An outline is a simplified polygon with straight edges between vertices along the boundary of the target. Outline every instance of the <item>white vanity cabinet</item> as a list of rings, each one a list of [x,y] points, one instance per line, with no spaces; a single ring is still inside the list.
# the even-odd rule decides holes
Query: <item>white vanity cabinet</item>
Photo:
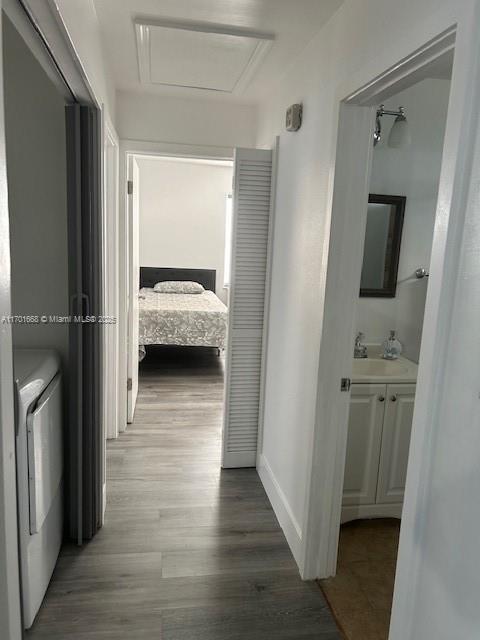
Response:
[[[384,417],[386,385],[382,384],[352,384],[345,469],[343,496],[343,505],[351,505],[374,504],[376,500],[378,473]]]
[[[360,518],[383,517],[401,517],[407,467],[416,384],[403,383],[361,383],[351,385],[351,396],[342,509],[342,522]]]

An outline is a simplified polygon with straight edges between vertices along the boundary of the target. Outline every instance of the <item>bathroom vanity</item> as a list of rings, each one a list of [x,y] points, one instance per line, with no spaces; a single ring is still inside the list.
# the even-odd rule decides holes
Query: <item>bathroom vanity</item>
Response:
[[[353,367],[342,511],[342,522],[363,518],[388,517],[401,517],[407,467],[417,376],[417,365],[404,357],[391,361],[382,359],[379,354],[381,347],[369,346],[369,357],[354,360]]]

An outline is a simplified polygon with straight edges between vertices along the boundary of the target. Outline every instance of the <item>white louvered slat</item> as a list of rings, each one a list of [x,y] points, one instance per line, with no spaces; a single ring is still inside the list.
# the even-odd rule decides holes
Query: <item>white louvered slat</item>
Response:
[[[229,336],[228,340],[223,463],[224,467],[255,466],[257,445],[262,364],[262,340],[264,324],[265,299],[270,221],[270,207],[272,172],[272,151],[237,149],[235,155],[233,241],[230,297],[229,302]]]

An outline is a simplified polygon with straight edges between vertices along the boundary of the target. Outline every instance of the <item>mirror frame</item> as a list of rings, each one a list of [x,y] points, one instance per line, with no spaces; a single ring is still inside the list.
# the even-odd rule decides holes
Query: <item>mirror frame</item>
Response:
[[[392,235],[391,260],[391,265],[389,278],[382,288],[374,289],[364,288],[360,287],[360,297],[385,297],[392,298],[396,296],[397,281],[401,242],[406,201],[406,196],[375,194],[369,194],[368,203],[388,204],[394,207],[394,219]],[[363,258],[362,260],[362,270],[363,268]]]

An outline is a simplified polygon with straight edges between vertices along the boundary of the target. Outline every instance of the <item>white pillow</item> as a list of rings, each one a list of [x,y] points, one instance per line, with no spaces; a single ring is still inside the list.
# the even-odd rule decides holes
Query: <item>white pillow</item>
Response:
[[[180,294],[200,294],[204,292],[204,287],[200,283],[191,281],[163,281],[155,284],[154,291],[159,293]]]

